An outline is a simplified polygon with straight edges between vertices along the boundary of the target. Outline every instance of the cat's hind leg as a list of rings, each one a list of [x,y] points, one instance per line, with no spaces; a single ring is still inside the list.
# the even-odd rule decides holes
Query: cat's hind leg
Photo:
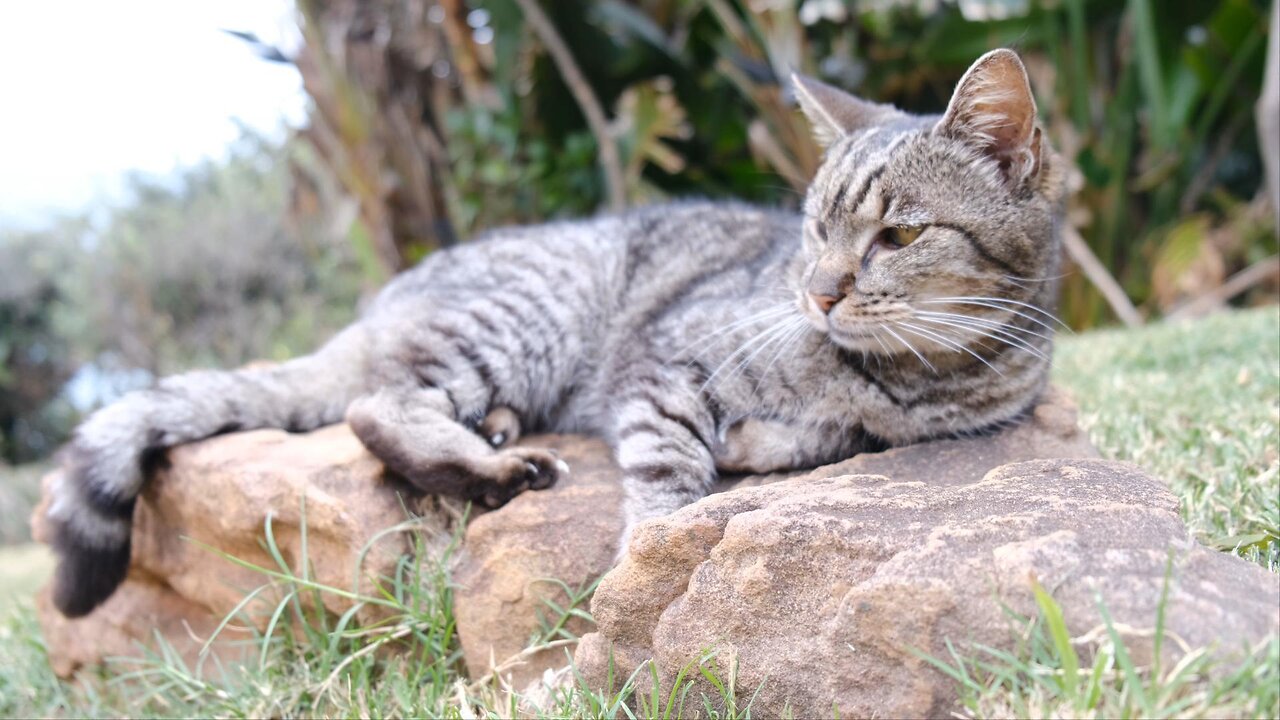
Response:
[[[518,434],[518,420],[496,411],[490,417],[495,429],[486,438],[454,420],[455,409],[446,391],[435,387],[390,386],[356,400],[348,409],[347,421],[363,444],[392,470],[426,493],[448,495],[474,501],[490,508],[500,507],[520,492],[548,488],[568,472],[568,466],[551,450],[509,446],[506,437],[496,443],[493,436],[501,432],[512,432],[512,421]]]
[[[491,409],[475,430],[481,437],[486,439],[495,448],[500,448],[512,445],[518,440],[521,434],[521,425],[518,415],[509,407],[502,406]]]

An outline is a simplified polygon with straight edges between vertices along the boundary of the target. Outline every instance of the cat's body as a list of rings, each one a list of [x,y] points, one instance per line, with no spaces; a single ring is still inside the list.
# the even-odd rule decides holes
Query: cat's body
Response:
[[[983,430],[1012,420],[1032,404],[1045,383],[1052,333],[1043,310],[1053,303],[1061,184],[1029,121],[1017,142],[1034,147],[1034,156],[992,159],[967,136],[950,134],[962,117],[920,118],[834,96],[812,83],[800,87],[807,112],[834,135],[827,160],[809,195],[803,216],[729,203],[687,202],[643,208],[627,214],[495,232],[482,240],[433,256],[389,284],[358,321],[315,354],[271,368],[193,373],[168,378],[97,413],[77,431],[51,511],[63,557],[55,598],[63,612],[82,615],[111,593],[128,566],[130,519],[148,453],[222,432],[263,427],[306,430],[345,419],[374,454],[424,491],[462,496],[495,507],[522,490],[546,487],[568,469],[551,453],[508,443],[519,428],[599,434],[611,443],[626,477],[628,525],[669,512],[704,495],[718,470],[763,472],[828,463],[869,448]],[[1008,74],[1007,53],[994,56],[998,71]]]

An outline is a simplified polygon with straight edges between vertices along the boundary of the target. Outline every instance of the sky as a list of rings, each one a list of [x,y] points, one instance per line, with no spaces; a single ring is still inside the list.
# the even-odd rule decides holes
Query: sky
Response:
[[[239,134],[236,121],[276,136],[305,118],[305,95],[293,66],[263,61],[243,42],[222,32],[222,28],[254,32],[266,42],[293,48],[297,33],[289,0],[0,0],[0,226],[38,228],[58,212],[74,212],[121,199],[124,176],[132,170],[164,176],[178,167],[221,156]]]

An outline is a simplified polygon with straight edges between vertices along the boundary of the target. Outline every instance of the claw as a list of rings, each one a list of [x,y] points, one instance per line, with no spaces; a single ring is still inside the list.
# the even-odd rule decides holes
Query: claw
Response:
[[[562,459],[557,459],[555,465],[560,474],[565,475],[570,474],[570,467],[567,462]]]
[[[502,432],[498,432],[491,436],[489,439],[490,444],[495,447],[499,447],[502,446],[506,439],[506,434]]]

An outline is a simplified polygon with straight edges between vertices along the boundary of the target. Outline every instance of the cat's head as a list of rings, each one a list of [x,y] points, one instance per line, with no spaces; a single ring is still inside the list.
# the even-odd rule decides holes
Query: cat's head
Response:
[[[995,50],[978,59],[959,82],[944,116],[918,116],[856,98],[812,79],[793,77],[797,97],[827,154],[806,196],[803,245],[806,263],[796,297],[808,321],[842,347],[881,354],[954,352],[979,340],[987,330],[1032,304],[1052,304],[1059,247],[1056,227],[1062,211],[1062,170],[1036,123],[1036,109],[1024,65],[1011,50]]]

